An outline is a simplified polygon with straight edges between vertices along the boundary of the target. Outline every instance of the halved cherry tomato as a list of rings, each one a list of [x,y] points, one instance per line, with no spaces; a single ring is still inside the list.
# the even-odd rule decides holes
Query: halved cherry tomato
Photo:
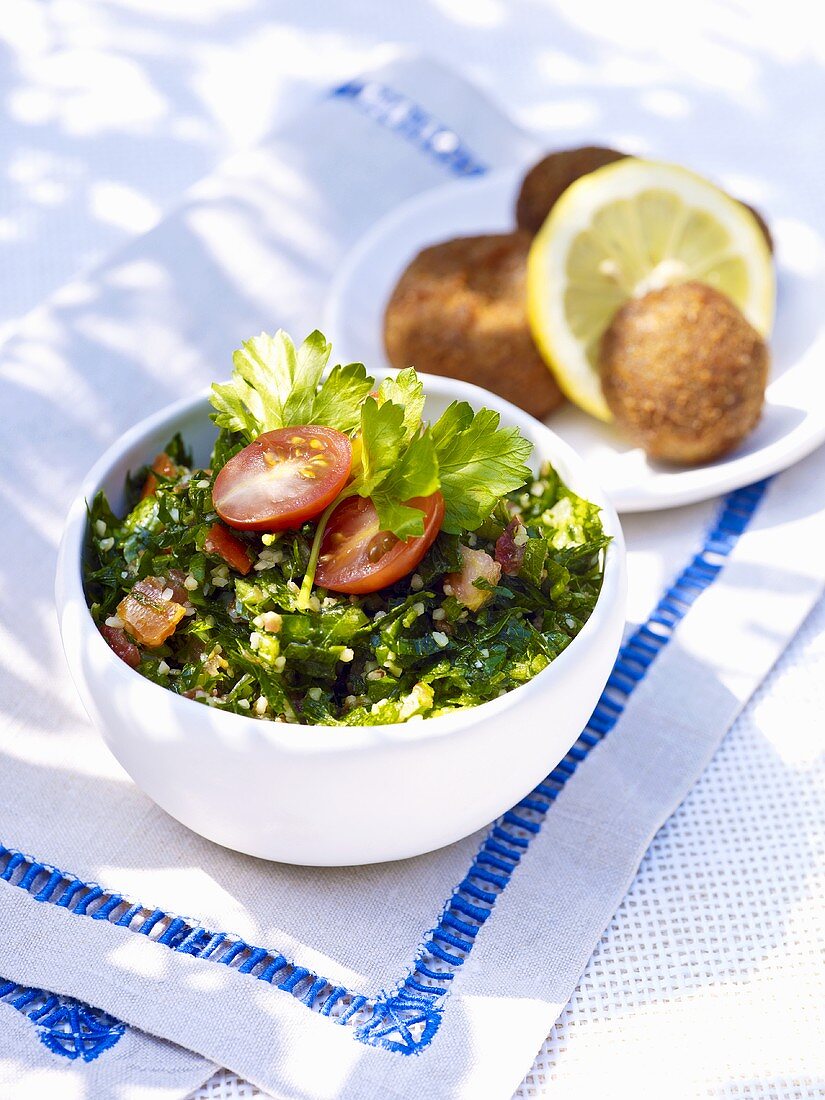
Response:
[[[207,553],[216,554],[223,558],[225,562],[237,571],[245,575],[252,569],[252,561],[246,546],[224,526],[219,523],[214,523],[208,530],[204,544],[204,549]]]
[[[213,503],[218,514],[224,522],[235,528],[273,531],[300,527],[304,522],[317,516],[332,502],[347,482],[352,464],[352,447],[348,437],[335,429],[313,425],[290,427],[265,433],[229,460],[217,476],[213,489]]]
[[[157,455],[152,464],[151,470],[147,476],[141,494],[141,500],[156,493],[158,484],[155,473],[168,478],[174,477],[177,473],[177,467],[164,451]]]
[[[342,502],[331,515],[323,537],[315,579],[316,585],[342,593],[361,594],[377,591],[392,584],[415,569],[438,534],[443,520],[445,508],[442,495],[437,492],[428,497],[411,499],[406,503],[424,511],[424,535],[402,541],[389,532],[380,530],[376,509],[369,498],[351,497]]]

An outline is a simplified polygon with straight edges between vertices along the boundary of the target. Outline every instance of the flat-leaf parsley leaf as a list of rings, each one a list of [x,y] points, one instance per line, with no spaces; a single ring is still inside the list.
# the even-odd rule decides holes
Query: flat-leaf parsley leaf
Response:
[[[359,424],[361,404],[374,385],[362,364],[336,365],[322,381],[323,374],[330,357],[331,346],[317,329],[297,348],[286,333],[280,330],[273,335],[264,334],[247,341],[233,354],[233,373],[230,382],[213,384],[211,401],[216,411],[212,418],[218,426],[242,435],[244,443],[250,443],[262,433],[289,426],[315,424],[331,427],[344,432],[352,432]]]
[[[532,474],[525,464],[532,451],[532,445],[515,427],[499,428],[500,414],[484,407],[475,413],[468,402],[452,402],[431,429],[438,463],[441,489],[446,508],[443,530],[451,533],[476,530],[488,518],[498,498],[526,483]]]

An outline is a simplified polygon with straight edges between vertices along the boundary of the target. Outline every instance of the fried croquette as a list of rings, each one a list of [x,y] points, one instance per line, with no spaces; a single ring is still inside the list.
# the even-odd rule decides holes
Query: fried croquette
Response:
[[[609,148],[587,146],[550,153],[531,168],[524,178],[516,203],[516,221],[518,228],[535,235],[541,227],[554,204],[565,190],[578,178],[606,165],[625,158],[625,154]]]
[[[532,341],[526,314],[526,261],[531,239],[527,233],[516,233],[453,239],[424,249],[407,268],[393,291],[385,312],[384,337],[388,358],[396,369],[414,365],[418,370],[475,383],[503,397],[539,418],[555,410],[565,400]]]
[[[769,366],[769,351],[763,339],[728,297],[705,285],[691,282],[650,292],[621,306],[602,339],[600,350],[601,379],[605,397],[618,425],[652,458],[691,466],[720,457],[738,445],[757,424],[762,409]]]

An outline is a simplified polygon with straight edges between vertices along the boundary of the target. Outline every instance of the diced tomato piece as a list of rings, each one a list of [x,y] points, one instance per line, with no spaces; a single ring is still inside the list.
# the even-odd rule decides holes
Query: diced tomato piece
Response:
[[[117,612],[126,629],[138,643],[150,647],[157,647],[173,634],[185,612],[183,605],[164,595],[169,587],[163,578],[149,576],[137,582],[129,593],[118,606]]]
[[[481,579],[493,585],[498,584],[502,569],[500,564],[484,551],[473,549],[461,544],[460,548],[462,567],[460,572],[449,574],[445,577],[445,592],[451,589],[451,594],[469,610],[477,611],[493,594],[487,589],[475,587],[474,581]]]
[[[188,601],[189,593],[184,584],[186,575],[182,570],[175,568],[171,568],[165,575],[166,586],[172,590],[172,598],[175,602],[185,605]]]
[[[151,471],[147,476],[141,494],[141,500],[156,493],[158,483],[155,473],[168,478],[174,477],[177,473],[178,469],[169,456],[165,452],[161,452],[155,458],[152,464]]]
[[[130,641],[124,629],[102,625],[99,630],[106,642],[117,656],[134,670],[139,666],[141,659],[140,652],[136,645]]]
[[[208,531],[204,545],[204,549],[207,553],[219,555],[232,568],[244,575],[248,574],[252,566],[252,560],[249,552],[245,544],[220,523],[215,523]]]
[[[503,572],[508,575],[517,575],[521,567],[524,555],[524,546],[526,542],[526,535],[524,542],[520,545],[515,541],[515,537],[521,526],[521,521],[515,516],[497,541],[495,547],[495,559],[501,566]]]

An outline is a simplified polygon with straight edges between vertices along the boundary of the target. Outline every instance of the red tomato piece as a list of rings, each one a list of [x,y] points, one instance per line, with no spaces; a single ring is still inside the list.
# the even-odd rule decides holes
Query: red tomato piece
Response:
[[[182,605],[187,603],[189,597],[189,593],[185,586],[186,574],[181,570],[176,568],[172,568],[165,574],[164,579],[167,586],[172,592],[172,599]]]
[[[157,647],[173,634],[185,611],[184,607],[165,593],[170,589],[163,577],[147,576],[135,584],[130,593],[118,604],[117,613],[129,634],[140,644],[150,647]]]
[[[312,425],[291,427],[265,433],[229,460],[217,476],[213,489],[213,503],[218,514],[225,523],[235,528],[273,531],[299,527],[305,522],[319,515],[335,498],[347,482],[352,464],[352,447],[348,436],[334,429]]]
[[[461,603],[470,610],[475,611],[481,608],[493,595],[489,589],[480,588],[475,585],[475,580],[483,580],[494,586],[498,584],[502,573],[502,565],[483,550],[473,549],[461,544],[460,549],[462,567],[460,572],[449,574],[445,577],[444,590],[446,594],[451,594]]]
[[[524,545],[518,545],[515,541],[515,535],[521,525],[521,520],[515,516],[509,523],[505,530],[497,540],[495,546],[495,559],[499,564],[503,573],[513,576],[517,575],[521,567],[524,555]]]
[[[156,493],[158,484],[155,473],[168,478],[174,477],[177,473],[178,469],[169,456],[165,452],[161,452],[154,460],[151,468],[151,472],[148,474],[141,493],[141,500]]]
[[[315,579],[317,585],[340,593],[361,594],[377,591],[392,584],[415,569],[438,534],[443,520],[445,507],[442,495],[437,492],[428,497],[411,499],[406,503],[424,511],[424,535],[402,541],[391,533],[380,529],[376,510],[370,498],[351,497],[342,502],[331,515],[323,537]]]
[[[117,656],[134,670],[140,665],[141,657],[139,649],[128,637],[124,629],[102,625],[99,630],[109,646]]]
[[[248,574],[252,567],[252,559],[245,544],[220,523],[214,523],[207,533],[204,545],[204,549],[207,553],[219,555],[232,568],[244,575]]]

